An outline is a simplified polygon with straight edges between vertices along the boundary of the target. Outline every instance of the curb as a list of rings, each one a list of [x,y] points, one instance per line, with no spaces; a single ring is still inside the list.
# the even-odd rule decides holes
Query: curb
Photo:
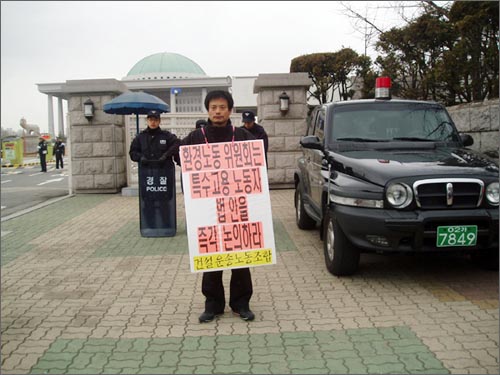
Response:
[[[69,194],[61,197],[57,197],[36,205],[12,214],[5,217],[0,218],[0,222],[2,222],[7,221],[22,215],[29,213],[33,211],[44,207],[53,203],[55,203],[61,200],[75,196],[75,194]]]
[[[33,166],[40,165],[40,162],[32,162],[32,163],[14,164],[2,164],[1,167],[4,168],[17,168],[27,166]],[[55,163],[55,161],[47,161],[47,164]]]

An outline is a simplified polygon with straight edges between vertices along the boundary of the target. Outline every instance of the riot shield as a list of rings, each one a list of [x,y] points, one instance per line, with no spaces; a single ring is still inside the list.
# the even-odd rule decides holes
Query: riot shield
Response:
[[[140,216],[140,228],[141,236],[146,237],[168,237],[175,236],[176,232],[176,202],[175,165],[170,161],[161,163],[159,162],[150,162],[146,164],[139,163],[139,194]]]

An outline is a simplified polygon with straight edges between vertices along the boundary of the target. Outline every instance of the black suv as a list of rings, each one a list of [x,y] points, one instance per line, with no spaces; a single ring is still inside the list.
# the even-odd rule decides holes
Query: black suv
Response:
[[[295,176],[295,201],[297,226],[302,229],[312,229],[319,224],[327,269],[336,276],[349,275],[357,271],[361,252],[466,252],[486,265],[498,269],[499,223],[499,167],[491,160],[465,147],[473,144],[473,137],[458,132],[445,108],[438,103],[425,101],[368,99],[330,103],[319,106],[311,114],[306,136],[300,140],[303,154],[299,159]]]

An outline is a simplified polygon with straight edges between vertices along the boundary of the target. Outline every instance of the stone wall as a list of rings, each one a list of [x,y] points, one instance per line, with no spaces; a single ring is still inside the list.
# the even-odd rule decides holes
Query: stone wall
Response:
[[[469,134],[473,137],[474,143],[470,148],[483,153],[497,160],[498,163],[500,142],[499,125],[499,99],[475,103],[466,103],[446,108],[451,116],[459,131]]]
[[[124,116],[107,114],[103,111],[103,105],[125,90],[114,85],[117,81],[113,80],[96,80],[98,88],[90,82],[85,82],[85,88],[77,89],[70,86],[74,91],[69,100],[68,106],[70,129],[69,133],[71,149],[71,173],[73,192],[78,193],[117,193],[127,184],[126,175],[126,160]],[[93,119],[89,120],[83,114],[83,103],[89,99],[93,101],[95,110]],[[107,85],[101,81],[110,81]]]
[[[257,100],[259,124],[265,128],[269,138],[268,163],[268,170],[269,184],[271,188],[286,188],[293,187],[293,176],[296,166],[296,161],[301,154],[299,141],[306,131],[307,106],[306,93],[312,82],[306,73],[286,73],[284,74],[260,74],[255,82],[254,92],[258,94]],[[279,97],[284,91],[291,98],[288,113],[282,114],[279,110]]]

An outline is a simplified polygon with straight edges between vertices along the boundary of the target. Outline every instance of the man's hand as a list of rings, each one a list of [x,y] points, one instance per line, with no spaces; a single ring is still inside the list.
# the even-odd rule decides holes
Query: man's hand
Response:
[[[149,160],[144,156],[141,156],[140,161],[140,162],[142,165],[146,165],[149,164]]]
[[[160,162],[164,162],[166,161],[168,157],[166,153],[162,155],[158,160]]]

